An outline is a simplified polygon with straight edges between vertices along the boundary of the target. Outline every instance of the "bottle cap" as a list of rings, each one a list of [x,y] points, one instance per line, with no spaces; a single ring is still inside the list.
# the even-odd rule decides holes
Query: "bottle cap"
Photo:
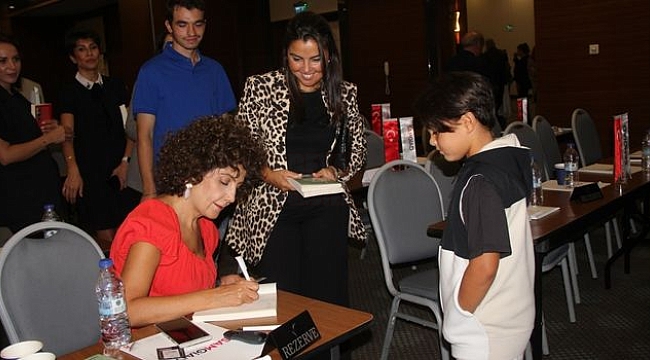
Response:
[[[106,259],[102,259],[99,261],[99,265],[100,269],[106,269],[114,265],[112,259],[108,258],[104,258]]]
[[[565,165],[564,163],[556,163],[555,165],[554,163],[554,168],[557,169],[564,169]]]

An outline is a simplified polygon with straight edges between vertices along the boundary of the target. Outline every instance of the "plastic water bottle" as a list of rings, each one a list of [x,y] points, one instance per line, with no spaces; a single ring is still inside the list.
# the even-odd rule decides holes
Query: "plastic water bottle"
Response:
[[[124,294],[124,286],[121,280],[115,272],[112,259],[108,258],[100,260],[99,264],[100,270],[98,281],[96,287],[96,294],[98,299],[100,324],[102,340],[104,347],[104,355],[117,358],[121,347],[131,342],[131,330],[127,312],[126,311],[126,302]]]
[[[542,179],[542,170],[532,156],[531,157],[532,184],[532,191],[530,201],[530,206],[541,206],[543,202]]]
[[[46,204],[43,206],[44,210],[41,220],[44,221],[61,221],[59,216],[58,215],[55,210],[55,206],[52,204]],[[44,231],[44,238],[48,238],[52,236],[57,233],[57,230],[51,229],[49,229]]]
[[[642,167],[643,171],[647,174],[650,174],[650,129],[649,129],[643,139],[642,144]]]
[[[579,156],[574,144],[573,143],[569,143],[563,157],[565,168],[566,176],[565,185],[569,187],[574,187],[578,179],[578,166]]]

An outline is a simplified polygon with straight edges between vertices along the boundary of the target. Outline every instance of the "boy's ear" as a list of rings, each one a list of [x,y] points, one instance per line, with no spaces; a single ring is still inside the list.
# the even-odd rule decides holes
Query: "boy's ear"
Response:
[[[470,132],[474,130],[475,130],[476,126],[480,126],[481,125],[477,118],[476,118],[472,112],[468,112],[464,114],[461,116],[463,126],[465,126],[467,131]]]

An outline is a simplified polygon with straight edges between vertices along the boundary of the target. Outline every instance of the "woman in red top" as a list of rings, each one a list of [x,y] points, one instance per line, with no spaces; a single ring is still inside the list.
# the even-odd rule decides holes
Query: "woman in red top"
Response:
[[[245,281],[238,275],[222,276],[220,286],[216,288],[217,270],[212,256],[219,243],[219,234],[213,221],[226,206],[235,201],[235,195],[245,193],[251,180],[258,178],[264,156],[259,144],[253,141],[247,128],[231,116],[200,118],[168,138],[161,150],[156,170],[158,197],[143,202],[130,214],[118,230],[111,247],[111,257],[124,282],[129,316],[132,327],[138,327],[172,319],[201,310],[251,302],[258,298],[256,281]]]

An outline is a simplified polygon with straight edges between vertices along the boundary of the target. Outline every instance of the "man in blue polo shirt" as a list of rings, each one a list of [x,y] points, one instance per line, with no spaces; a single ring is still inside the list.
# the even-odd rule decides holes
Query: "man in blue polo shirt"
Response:
[[[156,192],[153,173],[154,161],[167,133],[182,128],[195,118],[202,115],[221,114],[235,109],[236,101],[228,78],[222,66],[216,61],[201,54],[198,48],[204,34],[206,23],[204,16],[205,5],[203,0],[169,0],[167,6],[167,17],[165,25],[172,38],[172,42],[165,44],[162,53],[147,61],[141,68],[135,83],[132,108],[137,121],[137,147],[140,171],[143,184],[143,200],[156,196]]]

